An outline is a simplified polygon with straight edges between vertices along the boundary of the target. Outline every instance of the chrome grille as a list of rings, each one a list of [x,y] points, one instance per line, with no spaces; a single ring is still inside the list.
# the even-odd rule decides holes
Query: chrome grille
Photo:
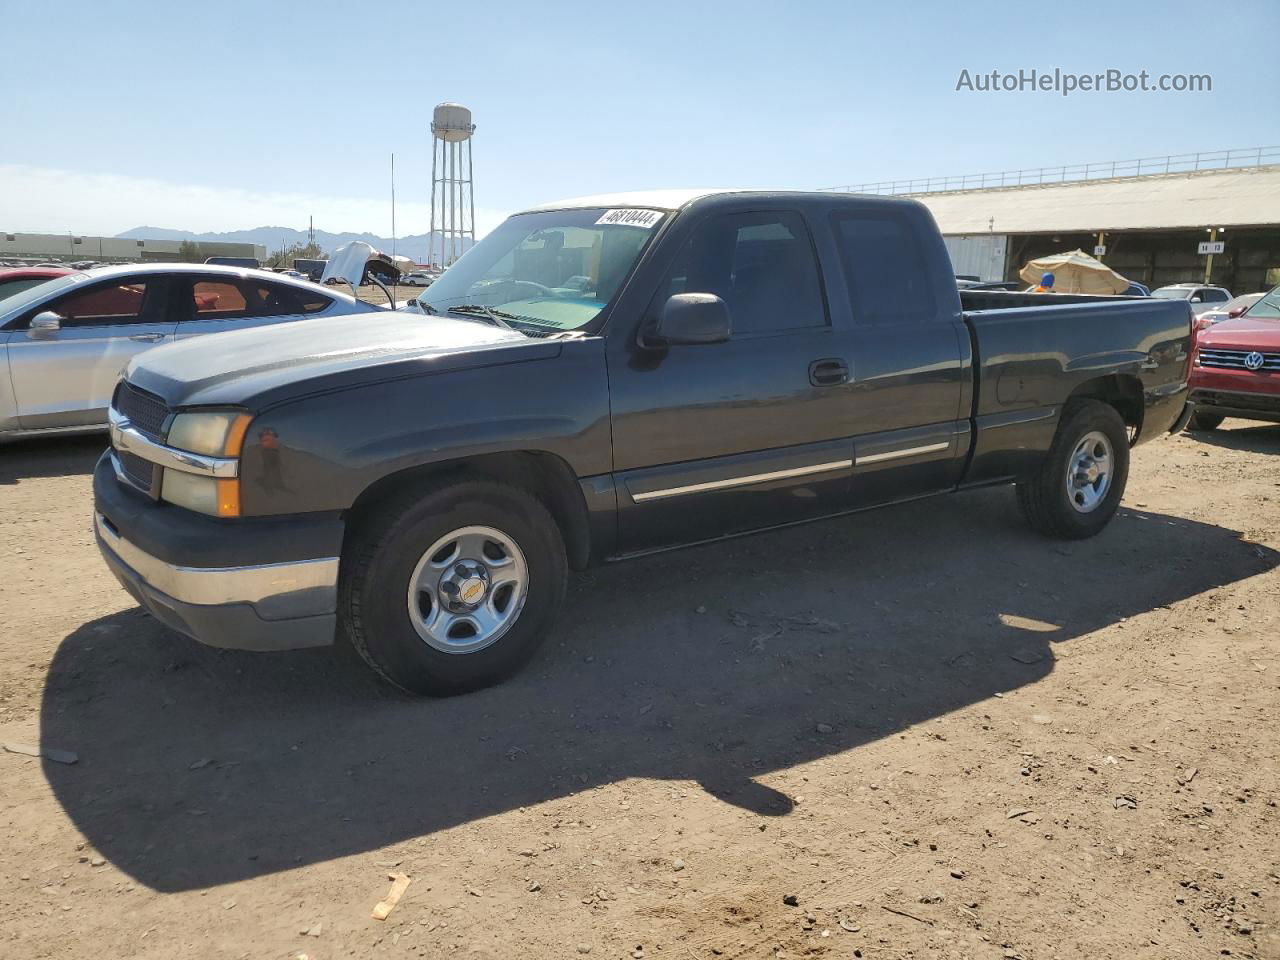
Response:
[[[1248,370],[1244,360],[1254,351],[1240,350],[1200,349],[1198,357],[1198,361],[1201,366],[1218,368]],[[1280,353],[1264,353],[1262,366],[1256,369],[1271,371],[1280,371]]]
[[[138,430],[153,439],[160,439],[165,421],[169,412],[167,405],[161,398],[135,387],[126,381],[120,381],[111,405]]]
[[[134,484],[144,490],[150,491],[154,477],[154,466],[151,462],[131,453],[125,452],[117,452],[116,456],[122,472]]]

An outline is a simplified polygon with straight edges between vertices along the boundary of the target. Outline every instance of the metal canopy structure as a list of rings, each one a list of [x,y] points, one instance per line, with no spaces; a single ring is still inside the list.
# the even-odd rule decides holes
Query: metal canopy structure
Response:
[[[431,130],[433,142],[431,205],[428,262],[434,268],[443,269],[455,261],[475,240],[472,150],[472,135],[476,129],[469,109],[456,103],[444,102],[434,108]]]
[[[944,234],[1019,234],[1074,231],[1163,230],[1212,227],[1280,226],[1280,164],[1224,171],[1175,174],[1038,186],[1026,186],[944,193],[922,193],[914,196],[930,209]]]

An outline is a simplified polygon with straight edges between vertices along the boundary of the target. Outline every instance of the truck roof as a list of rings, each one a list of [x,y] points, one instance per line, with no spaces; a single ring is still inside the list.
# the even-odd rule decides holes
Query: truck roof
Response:
[[[823,196],[831,199],[851,197],[855,194],[821,191],[772,190],[753,188],[730,188],[676,189],[667,189],[610,193],[559,200],[534,206],[518,212],[525,213],[554,210],[607,207],[631,207],[670,210],[677,210],[696,200],[713,196],[747,193],[777,195]],[[873,199],[902,203],[914,202],[904,198],[888,198],[877,196]]]

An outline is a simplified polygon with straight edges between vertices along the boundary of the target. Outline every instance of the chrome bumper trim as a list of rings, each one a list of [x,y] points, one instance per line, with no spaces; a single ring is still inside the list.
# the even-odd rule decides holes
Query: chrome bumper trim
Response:
[[[130,421],[112,408],[108,410],[111,446],[119,452],[127,452],[164,467],[198,475],[220,478],[235,478],[238,474],[239,459],[210,457],[176,449],[152,440],[133,427]]]
[[[113,530],[100,513],[95,513],[95,529],[100,543],[142,578],[147,585],[175,600],[188,604],[211,605],[246,603],[256,606],[264,619],[278,619],[332,613],[335,608],[339,561],[337,557],[239,567],[201,568],[174,565],[154,557]]]

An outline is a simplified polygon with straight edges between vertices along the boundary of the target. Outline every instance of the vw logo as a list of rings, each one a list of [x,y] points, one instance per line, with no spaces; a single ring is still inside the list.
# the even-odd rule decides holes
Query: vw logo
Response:
[[[1255,351],[1246,355],[1243,361],[1245,368],[1252,371],[1259,370],[1263,365],[1264,361],[1264,357],[1262,353]]]

